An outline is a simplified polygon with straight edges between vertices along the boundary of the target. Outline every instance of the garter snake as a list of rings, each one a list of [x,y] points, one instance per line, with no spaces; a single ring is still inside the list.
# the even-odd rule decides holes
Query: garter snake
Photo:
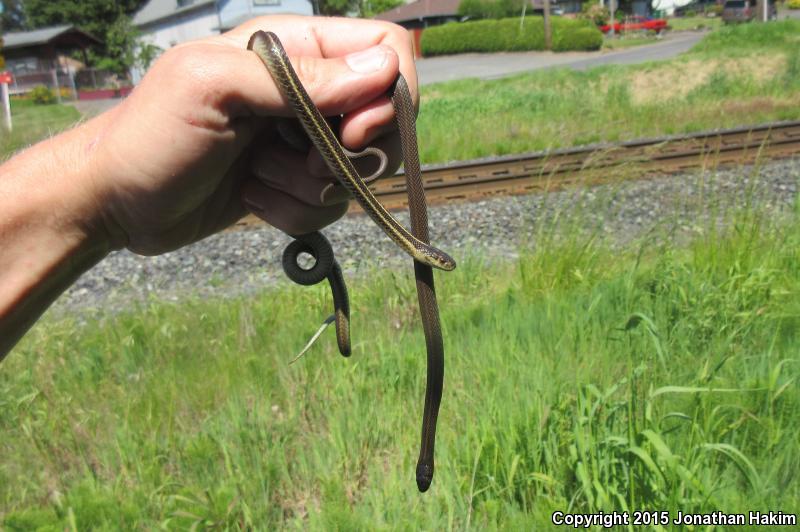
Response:
[[[409,201],[412,231],[408,231],[378,202],[356,170],[329,125],[307,93],[293,68],[279,39],[273,32],[258,31],[251,36],[248,46],[263,62],[282,95],[286,99],[306,133],[342,186],[348,190],[369,216],[397,245],[413,258],[418,297],[427,350],[427,375],[420,450],[416,471],[417,488],[424,493],[433,479],[435,431],[442,391],[444,367],[444,350],[433,278],[432,267],[448,271],[455,269],[455,261],[444,252],[429,244],[427,210],[420,173],[415,124],[416,115],[406,80],[399,74],[390,96],[395,109],[395,119],[400,133]],[[342,277],[329,243],[318,232],[307,235],[293,235],[297,240],[288,247],[283,256],[284,269],[291,279],[302,284],[313,284],[327,277],[334,293],[339,348],[343,355],[349,355],[349,307]],[[305,270],[296,263],[297,255],[304,251],[311,253],[317,261],[312,270]]]

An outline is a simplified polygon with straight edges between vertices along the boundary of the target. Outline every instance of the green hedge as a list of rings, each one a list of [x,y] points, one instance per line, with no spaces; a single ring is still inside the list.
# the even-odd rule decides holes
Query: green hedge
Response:
[[[511,18],[496,20],[485,20],[457,23],[451,23],[426,29],[422,34],[421,43],[422,53],[426,56],[472,52],[523,51],[544,49],[544,34],[542,17],[530,16],[525,18],[523,26],[520,31],[520,18]],[[603,38],[602,34],[590,21],[551,17],[553,47],[554,51],[597,50],[602,46]]]
[[[458,9],[458,14],[471,20],[494,19],[500,19],[515,16],[521,12],[523,3],[531,0],[461,0]]]

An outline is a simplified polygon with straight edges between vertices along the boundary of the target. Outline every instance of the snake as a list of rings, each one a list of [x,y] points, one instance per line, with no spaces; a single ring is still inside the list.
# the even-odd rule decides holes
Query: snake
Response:
[[[393,242],[413,259],[418,300],[427,353],[427,374],[419,456],[416,468],[416,482],[420,493],[428,490],[434,477],[434,451],[437,422],[443,389],[444,369],[444,347],[432,268],[451,272],[456,266],[455,260],[448,254],[430,244],[426,203],[421,176],[416,129],[416,112],[406,79],[399,73],[390,90],[391,99],[395,112],[395,121],[400,134],[411,224],[410,232],[377,200],[350,160],[352,153],[344,149],[327,121],[308,94],[294,69],[278,36],[270,31],[257,31],[251,36],[247,48],[258,56],[309,138],[337,180],[355,199],[362,209]],[[282,263],[288,277],[299,284],[314,284],[327,277],[333,293],[337,337],[340,353],[345,356],[350,355],[349,308],[347,292],[342,273],[329,242],[320,232],[290,236],[296,239],[284,251]],[[300,254],[305,252],[313,256],[316,262],[312,268],[306,269],[296,262]]]

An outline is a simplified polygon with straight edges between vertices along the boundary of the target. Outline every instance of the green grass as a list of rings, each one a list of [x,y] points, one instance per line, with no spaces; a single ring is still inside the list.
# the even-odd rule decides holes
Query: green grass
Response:
[[[721,28],[723,25],[720,17],[692,16],[694,17],[674,17],[668,19],[668,23],[671,30],[676,31],[683,31],[704,29],[715,30]]]
[[[424,162],[431,163],[578,145],[602,141],[617,141],[780,120],[800,119],[800,20],[725,27],[708,35],[692,51],[670,61],[628,66],[603,66],[582,73],[564,69],[538,71],[500,80],[463,80],[423,87],[419,123],[421,154]]]
[[[491,264],[464,257],[455,273],[438,275],[447,356],[446,385],[437,446],[437,475],[428,494],[417,494],[414,479],[425,365],[412,280],[404,273],[376,272],[366,280],[352,280],[354,355],[347,361],[337,355],[330,331],[297,365],[286,365],[331,306],[326,288],[279,288],[240,300],[193,300],[179,306],[157,302],[86,325],[52,317],[37,325],[0,367],[0,521],[6,530],[205,528],[254,529],[548,529],[553,510],[581,512],[648,509],[690,512],[768,510],[798,513],[800,497],[800,220],[774,221],[774,211],[745,210],[728,219],[726,234],[698,223],[693,241],[679,247],[669,228],[622,251],[609,247],[583,225],[580,214],[535,228],[539,251],[525,250],[515,264]]]
[[[37,105],[29,101],[18,99],[12,99],[11,105],[12,115],[12,131],[10,135],[0,131],[0,161],[4,160],[17,151],[43,139],[55,134],[77,123],[81,118],[80,114],[73,106],[56,104],[48,105]]]

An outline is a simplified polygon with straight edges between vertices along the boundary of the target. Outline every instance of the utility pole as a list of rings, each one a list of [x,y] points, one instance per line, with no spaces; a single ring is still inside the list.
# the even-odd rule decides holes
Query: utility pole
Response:
[[[5,65],[5,61],[2,55],[0,58],[0,129],[6,133],[12,132],[12,124],[10,104],[9,91],[10,76],[7,72],[3,72]],[[2,33],[3,33],[2,19],[0,19],[0,49],[2,49],[3,43]],[[4,9],[4,4],[0,1],[0,14],[2,14]]]
[[[763,5],[763,22],[767,22],[769,20],[768,13],[769,0],[761,0]]]
[[[551,29],[550,8],[550,0],[544,0],[543,9],[544,36],[545,48],[547,50],[552,50],[552,33]]]
[[[609,0],[610,23],[609,37],[615,37],[615,31],[614,27],[615,21],[615,16],[616,0]]]

